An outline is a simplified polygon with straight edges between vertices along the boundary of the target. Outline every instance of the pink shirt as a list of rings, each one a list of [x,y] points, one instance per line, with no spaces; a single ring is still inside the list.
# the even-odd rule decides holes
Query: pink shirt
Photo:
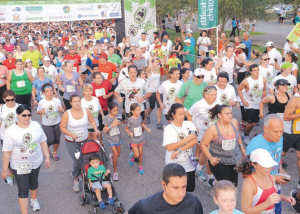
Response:
[[[0,78],[0,87],[4,87],[2,86],[6,85],[7,80],[6,79],[6,75],[7,77],[8,70],[6,66],[0,65],[0,77],[3,75],[5,75],[5,78]]]
[[[14,45],[12,44],[11,43],[9,47],[5,44],[3,48],[7,51],[12,52],[13,52],[14,48]]]

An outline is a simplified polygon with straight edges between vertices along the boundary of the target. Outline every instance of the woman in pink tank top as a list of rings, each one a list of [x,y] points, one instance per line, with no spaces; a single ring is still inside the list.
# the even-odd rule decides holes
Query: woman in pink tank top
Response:
[[[275,204],[281,201],[285,201],[294,205],[295,203],[295,199],[291,197],[277,194],[277,191],[275,185],[276,181],[276,177],[269,174],[271,173],[272,167],[278,165],[272,158],[270,154],[267,150],[259,148],[255,150],[249,155],[245,156],[240,164],[236,168],[237,172],[241,172],[245,175],[248,175],[244,181],[242,188],[242,192],[241,201],[242,212],[248,213],[271,214],[276,214],[275,209]]]

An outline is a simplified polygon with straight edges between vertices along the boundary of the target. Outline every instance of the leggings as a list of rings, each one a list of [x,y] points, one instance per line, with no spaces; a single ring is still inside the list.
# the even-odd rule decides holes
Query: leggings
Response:
[[[80,167],[81,169],[80,161],[76,159],[75,154],[77,151],[78,145],[75,143],[70,142],[66,141],[65,142],[66,148],[70,156],[73,161],[72,174],[74,177],[74,178],[78,177],[81,173]]]
[[[149,98],[149,102],[150,108],[152,111],[155,107],[155,101],[158,109],[159,107],[160,109],[160,106],[156,98],[156,93],[152,93],[152,94]]]
[[[232,31],[229,37],[231,37],[233,34],[234,38],[236,35],[235,30],[236,32],[237,27],[232,27]]]
[[[3,92],[7,90],[7,88],[5,84],[4,86],[0,87],[0,97],[2,98],[3,94]],[[3,99],[2,99],[0,99],[0,104],[4,104],[5,103]]]
[[[188,172],[187,173],[187,184],[186,191],[190,192],[194,192],[195,188],[195,169],[194,171]]]
[[[38,181],[38,177],[39,171],[41,166],[37,167],[39,168],[33,169],[32,169],[31,173],[27,174],[17,174],[17,170],[12,169],[14,175],[17,182],[18,190],[18,197],[21,198],[28,198],[29,192],[29,190],[36,190],[38,187],[39,186]]]
[[[210,161],[208,161],[211,171],[215,177],[217,181],[223,180],[227,180],[232,182],[236,187],[238,183],[238,174],[236,170],[234,170],[234,167],[237,165],[226,165],[220,164],[220,163],[214,166],[211,165]]]
[[[50,126],[48,126],[42,125],[42,127],[44,131],[47,138],[47,142],[48,146],[49,147],[54,144],[60,144],[60,138],[61,134],[60,127],[60,123],[58,123],[58,124]]]
[[[70,103],[70,100],[68,100],[64,98],[63,97],[63,101],[67,110],[71,109],[72,107]]]
[[[16,99],[16,103],[21,104],[25,104],[29,106],[30,108],[31,104],[31,94],[26,94],[28,95],[17,95]]]

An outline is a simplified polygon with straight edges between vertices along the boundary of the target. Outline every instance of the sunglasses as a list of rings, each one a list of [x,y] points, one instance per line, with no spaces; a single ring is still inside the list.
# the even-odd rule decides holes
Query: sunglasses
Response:
[[[265,61],[270,60],[270,58],[264,58],[266,59],[262,59]]]
[[[196,78],[201,79],[205,78],[204,77],[204,75],[200,75],[202,76],[196,76]]]
[[[7,99],[4,101],[8,102],[11,102],[15,101],[15,98],[11,99]]]
[[[21,116],[25,118],[26,117],[31,117],[33,115],[31,114],[22,114]]]

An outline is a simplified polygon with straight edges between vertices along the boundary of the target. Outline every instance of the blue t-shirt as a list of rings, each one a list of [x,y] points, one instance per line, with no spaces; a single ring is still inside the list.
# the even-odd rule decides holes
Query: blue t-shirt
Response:
[[[52,81],[49,78],[45,77],[44,81],[41,81],[39,78],[34,80],[32,84],[32,87],[36,88],[36,91],[37,95],[36,100],[39,101],[42,99],[41,94],[41,89],[43,85],[43,84],[47,83],[51,83],[52,85]]]
[[[258,135],[251,140],[246,149],[246,153],[247,155],[251,153],[254,150],[260,148],[264,149],[270,152],[271,156],[278,164],[280,163],[281,155],[283,148],[283,137],[278,141],[280,142],[269,142],[263,137],[263,133],[259,135]],[[279,170],[279,165],[272,167],[271,175],[275,175],[278,174]]]
[[[238,210],[234,209],[233,214],[244,214],[244,213]],[[213,211],[209,214],[218,214],[218,211],[220,210],[216,210],[214,211]]]
[[[93,64],[91,59],[89,58],[87,58],[86,62],[86,66],[89,66],[92,70],[92,64]],[[93,53],[92,55],[95,59],[99,59],[100,58],[94,55]],[[91,73],[89,69],[88,71],[88,75],[92,74]]]
[[[189,37],[184,38],[186,39],[190,39],[191,40],[191,44],[194,48],[195,46],[195,41],[194,37],[189,38]],[[185,47],[187,47],[186,44]]]
[[[248,49],[248,53],[247,60],[250,60],[251,54],[251,50],[252,42],[249,38],[246,42],[244,39],[242,43],[245,44],[245,45]]]
[[[234,20],[232,20],[232,27],[236,27],[236,21]]]

